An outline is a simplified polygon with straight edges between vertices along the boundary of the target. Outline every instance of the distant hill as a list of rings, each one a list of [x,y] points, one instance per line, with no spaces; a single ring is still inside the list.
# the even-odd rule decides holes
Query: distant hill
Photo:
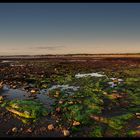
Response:
[[[90,58],[94,57],[92,58],[97,57],[140,57],[140,53],[119,53],[115,54],[116,53],[112,54],[60,54],[62,55],[58,54],[60,55],[55,54],[47,55],[48,54],[44,55],[14,55],[0,56],[1,61],[3,59],[18,59],[16,58],[23,59],[29,59],[27,58],[31,59],[40,58],[38,59],[45,58],[66,58],[73,57],[71,58],[80,57],[90,57]]]

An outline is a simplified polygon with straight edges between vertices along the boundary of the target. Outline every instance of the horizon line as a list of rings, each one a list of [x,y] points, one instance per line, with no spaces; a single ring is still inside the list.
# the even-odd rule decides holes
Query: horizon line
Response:
[[[99,53],[95,54],[94,52],[94,54],[86,53],[79,53],[65,54],[34,54],[36,55],[29,54],[31,55],[27,54],[28,55],[24,54],[15,54],[17,55],[13,54],[5,55],[0,55],[0,57],[5,56],[3,57],[8,56],[57,56],[55,55],[60,56],[65,55],[63,56],[68,55],[140,55],[140,51],[139,53]]]

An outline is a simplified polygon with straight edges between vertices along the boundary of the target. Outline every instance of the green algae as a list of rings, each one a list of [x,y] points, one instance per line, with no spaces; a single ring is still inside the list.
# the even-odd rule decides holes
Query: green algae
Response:
[[[42,116],[46,116],[48,113],[47,109],[44,107],[42,103],[29,100],[13,100],[8,102],[7,101],[4,105],[3,103],[3,107],[4,107],[9,111],[23,118],[28,119],[32,119],[34,120],[40,118]]]

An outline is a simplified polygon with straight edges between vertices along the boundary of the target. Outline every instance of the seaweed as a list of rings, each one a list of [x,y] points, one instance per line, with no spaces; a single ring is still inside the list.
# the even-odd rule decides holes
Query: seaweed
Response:
[[[42,116],[46,116],[48,113],[47,109],[42,105],[42,103],[29,100],[14,100],[7,102],[3,103],[3,107],[4,107],[9,111],[23,118],[29,119],[33,119],[33,120],[37,119]]]

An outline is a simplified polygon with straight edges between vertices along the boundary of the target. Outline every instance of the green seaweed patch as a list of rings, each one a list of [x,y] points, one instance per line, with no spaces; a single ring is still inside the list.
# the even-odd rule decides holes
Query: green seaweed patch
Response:
[[[42,116],[46,116],[48,113],[47,109],[44,107],[42,103],[29,100],[13,100],[11,101],[6,103],[2,106],[4,107],[9,111],[21,117],[28,119],[33,119],[33,120],[37,119]]]
[[[108,120],[108,126],[114,129],[118,130],[122,129],[127,122],[129,120],[133,118],[134,116],[134,114],[130,113],[125,114],[120,116],[117,116],[113,117]]]
[[[137,131],[135,130],[130,130],[127,132],[127,136],[130,137],[134,137],[137,133]]]
[[[101,126],[97,126],[90,132],[89,136],[92,137],[103,137],[103,128]]]

